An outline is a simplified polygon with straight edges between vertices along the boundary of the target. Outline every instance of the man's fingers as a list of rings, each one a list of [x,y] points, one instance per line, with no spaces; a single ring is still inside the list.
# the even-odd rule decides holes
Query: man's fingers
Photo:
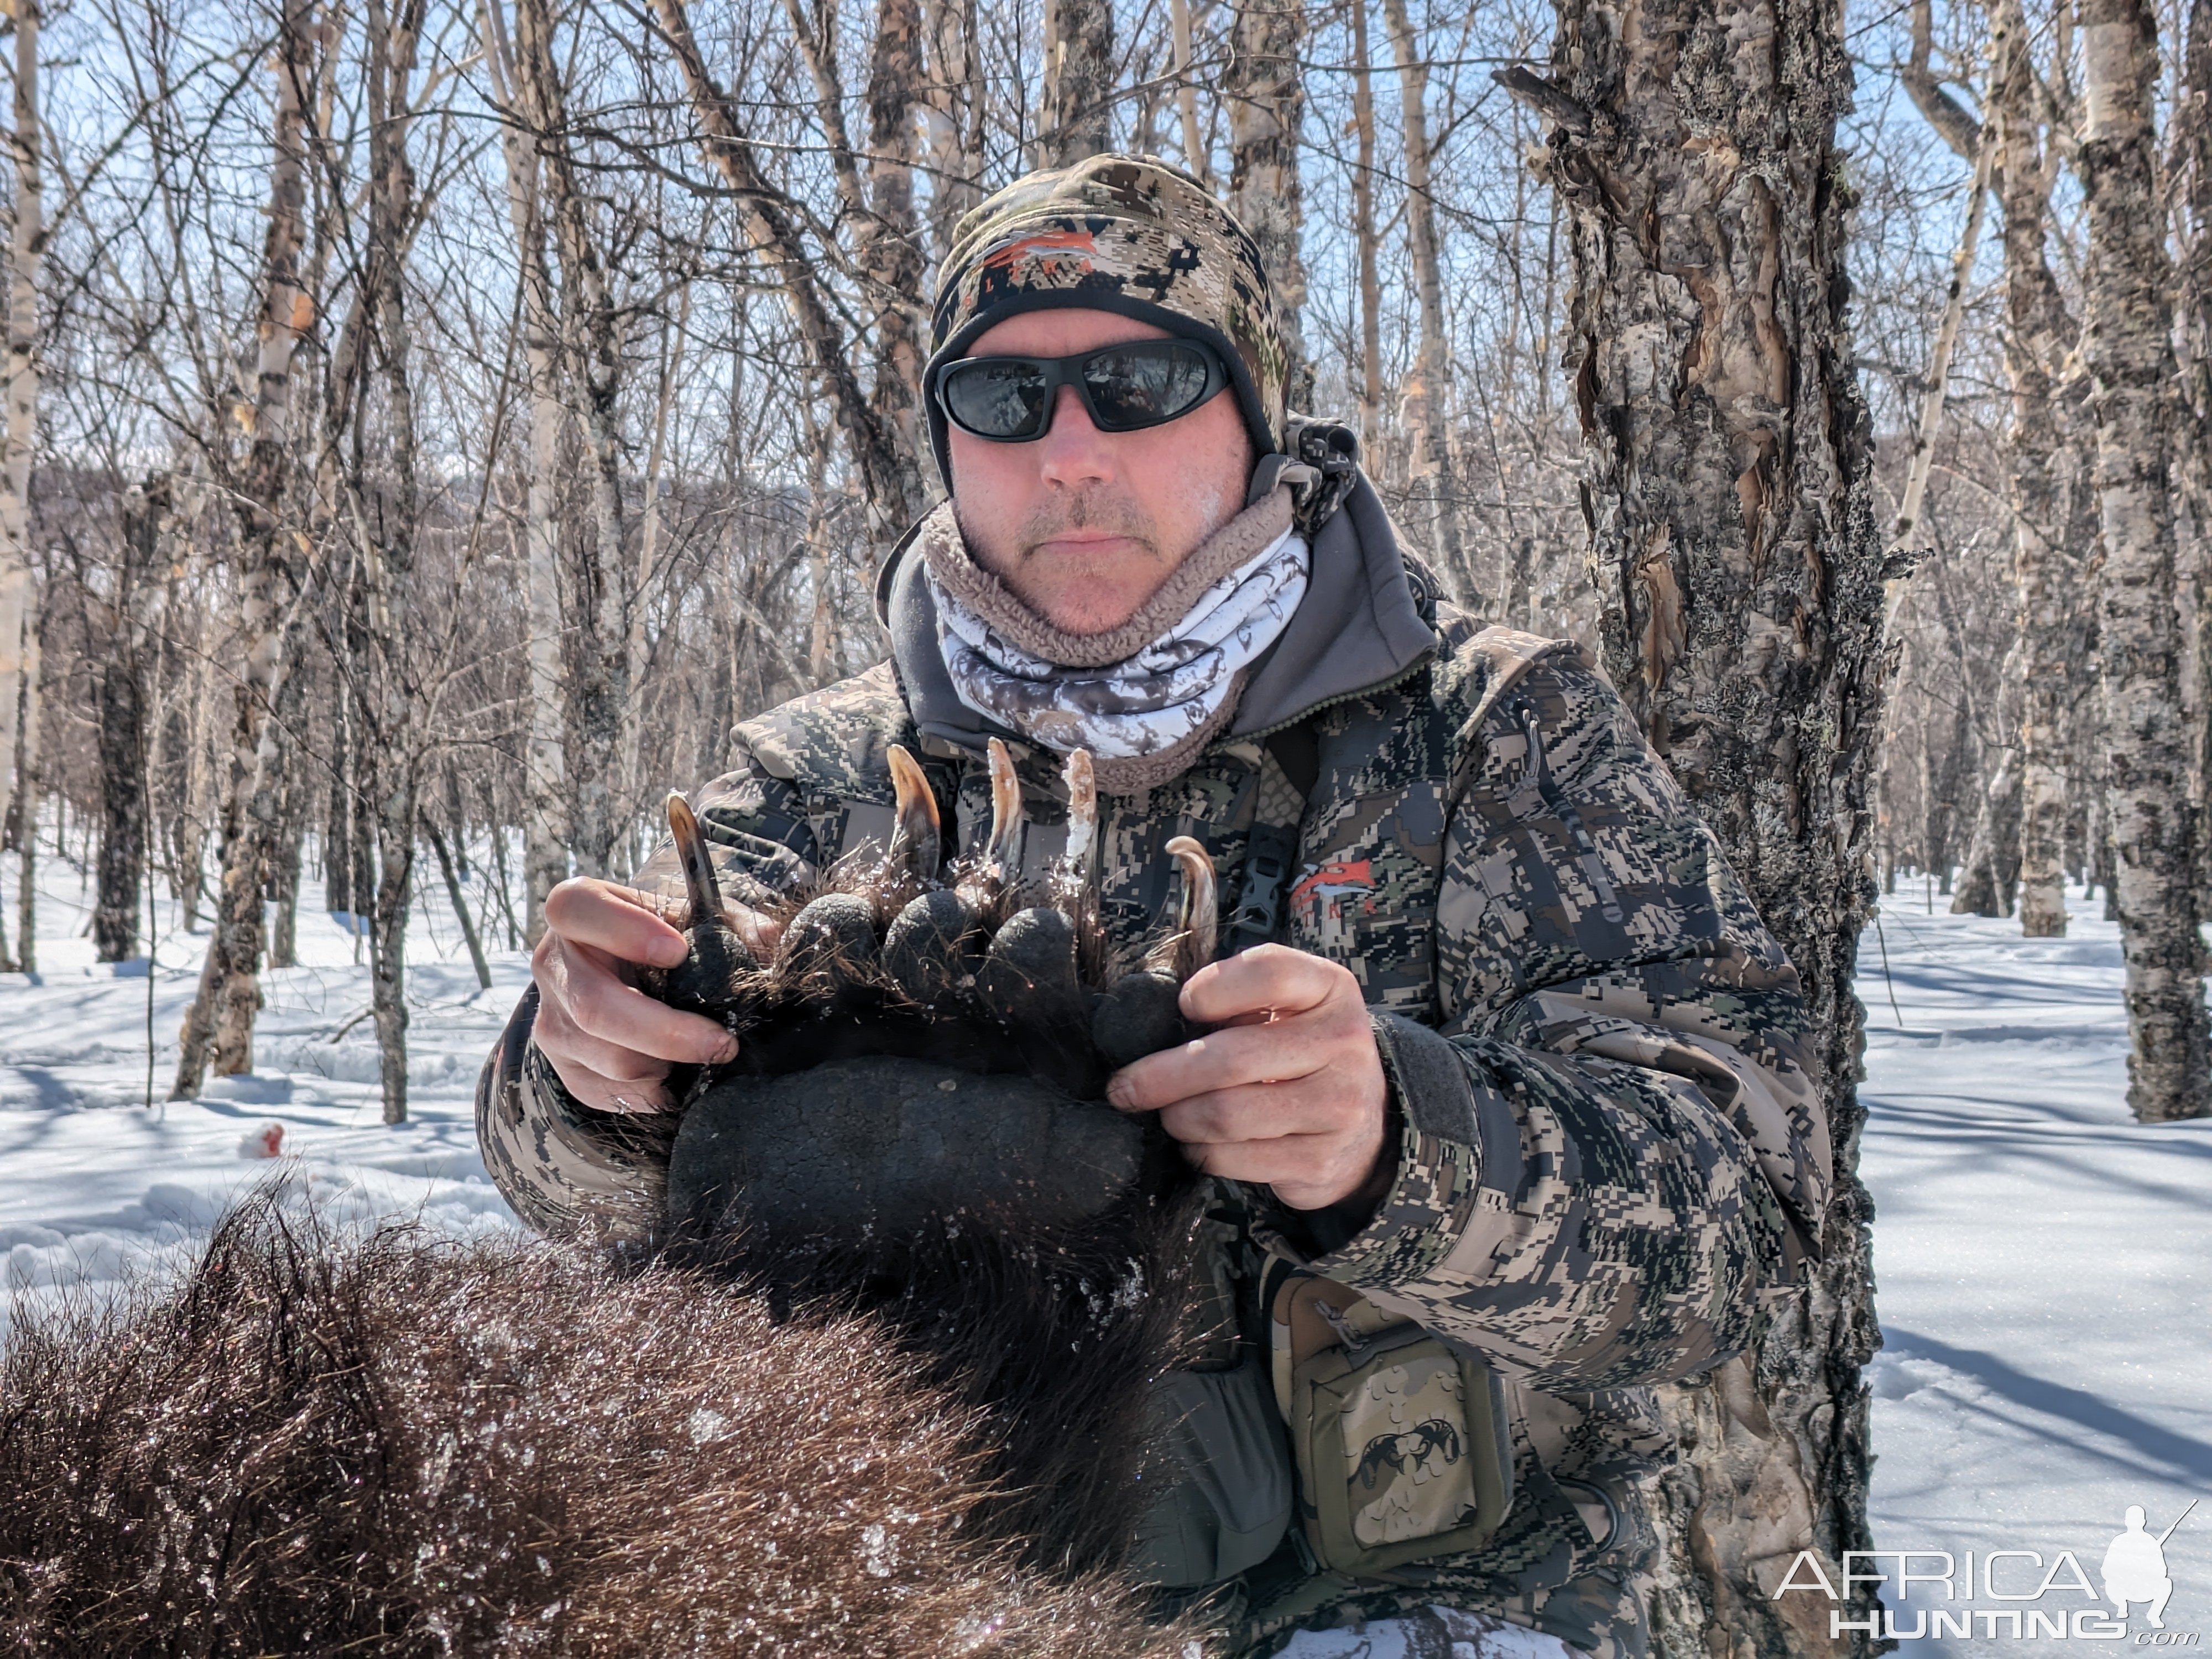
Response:
[[[1287,1081],[1304,1078],[1329,1064],[1339,1036],[1307,1019],[1292,1018],[1267,1024],[1231,1026],[1140,1059],[1122,1070],[1109,1085],[1109,1099],[1127,1110],[1154,1109],[1202,1093],[1257,1083]]]
[[[580,878],[562,882],[550,890],[544,907],[548,929],[571,944],[587,945],[622,961],[671,967],[683,961],[688,946],[684,936],[665,916],[669,902],[653,895],[596,878]]]
[[[1273,1188],[1279,1199],[1291,1208],[1313,1208],[1333,1200],[1338,1179],[1316,1179],[1317,1171],[1332,1171],[1344,1153],[1340,1138],[1315,1134],[1292,1134],[1268,1139],[1216,1143],[1185,1143],[1184,1155],[1196,1168],[1212,1176]]]
[[[604,1042],[662,1061],[718,1063],[735,1057],[736,1040],[720,1026],[700,1015],[678,1011],[650,997],[619,976],[611,958],[584,946],[562,939],[541,953],[534,969],[545,1012],[555,1023],[550,1031],[556,1042],[562,1024]]]
[[[1265,944],[1203,967],[1184,984],[1180,1005],[1186,1018],[1200,1024],[1217,1024],[1263,1009],[1293,1014],[1317,1006],[1336,993],[1358,994],[1356,982],[1341,965],[1277,944]]]
[[[596,980],[580,995],[572,994],[565,1005],[572,1023],[583,1034],[660,1060],[704,1064],[725,1062],[735,1057],[738,1042],[726,1030],[702,1016],[673,1009],[607,974]]]
[[[1161,1112],[1160,1127],[1178,1141],[1203,1144],[1255,1143],[1304,1139],[1344,1132],[1343,1114],[1327,1090],[1291,1085],[1251,1085],[1209,1091],[1178,1100]]]

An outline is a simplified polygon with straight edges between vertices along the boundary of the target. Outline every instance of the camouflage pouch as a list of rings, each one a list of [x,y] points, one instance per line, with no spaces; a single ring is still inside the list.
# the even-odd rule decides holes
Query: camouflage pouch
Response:
[[[1309,1274],[1293,1273],[1281,1283],[1272,1301],[1273,1354],[1278,1400],[1290,1428],[1307,1539],[1321,1568],[1355,1576],[1372,1576],[1424,1558],[1480,1549],[1504,1520],[1513,1486],[1503,1383],[1477,1357],[1377,1308],[1346,1286]]]

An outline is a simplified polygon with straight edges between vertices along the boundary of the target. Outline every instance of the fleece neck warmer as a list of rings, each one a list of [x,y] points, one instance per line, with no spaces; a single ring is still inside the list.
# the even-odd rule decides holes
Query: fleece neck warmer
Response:
[[[1292,528],[1290,490],[1279,487],[1245,509],[1205,541],[1126,623],[1105,635],[1070,635],[1036,614],[970,556],[948,502],[923,526],[918,542],[936,615],[939,647],[954,690],[963,705],[1040,745],[1064,754],[1081,746],[1093,752],[1100,789],[1121,795],[1152,787],[1178,775],[1233,716],[1249,671],[1287,627],[1308,587],[1311,561],[1307,542]]]

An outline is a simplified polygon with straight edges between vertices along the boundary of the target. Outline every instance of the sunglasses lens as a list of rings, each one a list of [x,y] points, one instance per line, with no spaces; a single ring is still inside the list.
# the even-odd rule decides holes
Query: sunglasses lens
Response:
[[[1085,363],[1081,374],[1102,430],[1133,430],[1167,422],[1189,411],[1205,395],[1210,380],[1208,360],[1200,349],[1176,341],[1138,342],[1097,354]]]
[[[1004,440],[1036,436],[1042,433],[1047,411],[1046,376],[1040,366],[1013,359],[984,359],[960,366],[948,372],[941,382],[941,394],[947,412],[958,425],[980,436]]]

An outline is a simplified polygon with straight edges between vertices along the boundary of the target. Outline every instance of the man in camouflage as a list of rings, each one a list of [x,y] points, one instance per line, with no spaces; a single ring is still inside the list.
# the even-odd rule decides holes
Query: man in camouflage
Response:
[[[1333,1652],[1319,1632],[1390,1622],[1409,1651],[1492,1652],[1482,1632],[1509,1622],[1601,1659],[1647,1651],[1648,1488],[1668,1451],[1646,1385],[1701,1372],[1738,1352],[1814,1261],[1832,1170],[1796,977],[1706,830],[1581,648],[1479,623],[1443,600],[1350,459],[1348,434],[1286,414],[1284,352],[1265,276],[1249,236],[1195,183],[1155,161],[1109,156],[1018,180],[964,221],[939,287],[927,386],[936,457],[955,494],[887,560],[878,594],[891,659],[738,727],[731,770],[695,798],[731,892],[793,886],[890,829],[889,744],[916,752],[964,851],[988,826],[988,737],[1012,747],[1030,819],[1024,866],[1042,869],[1065,845],[1059,748],[1101,742],[1098,878],[1103,925],[1121,942],[1150,927],[1171,890],[1167,839],[1198,836],[1222,873],[1224,957],[1186,985],[1185,1012],[1218,1030],[1119,1073],[1113,1103],[1152,1110],[1218,1186],[1237,1236],[1227,1248],[1276,1322],[1275,1400],[1297,1410],[1303,1318],[1347,1370],[1407,1334],[1467,1364],[1444,1384],[1465,1414],[1367,1438],[1352,1492],[1410,1468],[1409,1499],[1486,1429],[1470,1393],[1489,1377],[1510,1503],[1479,1528],[1396,1520],[1330,1547],[1302,1463],[1299,1528],[1212,1587],[1248,1651]],[[644,1236],[659,1225],[668,1064],[726,1059],[732,1039],[630,988],[628,965],[681,955],[655,894],[681,890],[664,852],[629,890],[572,881],[549,897],[534,987],[486,1071],[477,1115],[488,1168],[524,1218],[548,1231]],[[1231,392],[1144,430],[1098,431],[1087,392],[1051,384],[1046,432],[992,443],[948,422],[939,382],[950,366],[986,353],[1066,360],[1121,342],[1173,337],[1205,343]]]

